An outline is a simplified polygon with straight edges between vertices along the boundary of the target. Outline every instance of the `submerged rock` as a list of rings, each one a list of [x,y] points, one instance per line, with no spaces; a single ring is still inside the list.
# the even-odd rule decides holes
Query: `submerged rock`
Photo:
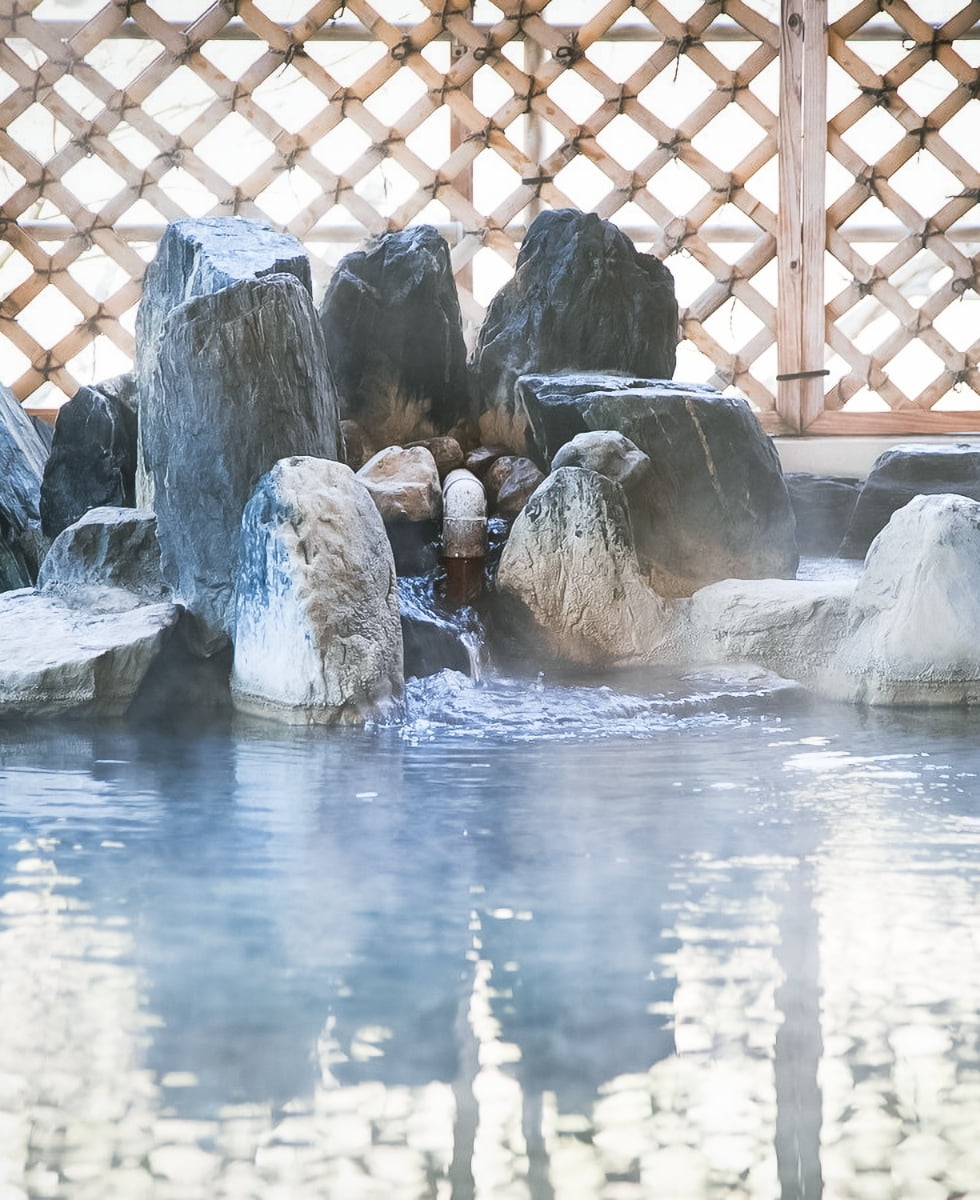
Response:
[[[402,643],[394,563],[381,518],[369,495],[346,465],[309,457],[293,457],[279,462],[260,481],[242,517],[242,553],[238,582],[232,694],[237,709],[300,724],[360,723],[389,711],[403,688]]]
[[[980,503],[958,495],[918,496],[894,514],[868,551],[865,569],[855,588],[849,633],[829,669],[821,690],[833,697],[871,704],[947,704],[980,701],[980,521]]]
[[[139,399],[139,442],[136,491],[139,507],[154,508],[153,488],[164,465],[158,461],[154,470],[152,459],[155,451],[160,451],[158,425],[168,418],[162,409],[169,399],[158,394],[153,383],[159,339],[169,312],[194,297],[215,293],[241,282],[279,274],[293,274],[309,295],[312,286],[309,259],[304,247],[292,235],[276,232],[263,222],[229,217],[204,217],[174,221],[168,225],[145,275],[136,324],[136,374]]]
[[[519,404],[527,416],[533,442],[542,461],[550,461],[563,446],[585,431],[619,431],[650,459],[650,470],[628,492],[637,556],[649,583],[664,597],[687,595],[707,584],[728,578],[793,578],[798,564],[794,517],[776,452],[746,401],[701,385],[584,374],[526,375],[518,383]]]
[[[343,257],[331,279],[320,308],[320,319],[337,381],[342,415],[358,422],[380,445],[406,442],[443,434],[472,415],[460,310],[447,242],[431,226],[421,225],[383,235],[375,244]]]
[[[156,658],[165,648],[181,610],[168,602],[120,608],[113,602],[107,609],[80,607],[75,599],[20,589],[0,597],[0,714],[25,716],[52,715],[74,711],[95,715],[116,715],[127,711]]]
[[[509,628],[531,651],[562,663],[595,667],[659,661],[660,650],[671,629],[668,606],[643,583],[634,551],[629,516],[621,488],[596,473],[564,466],[545,480],[517,518],[500,560],[496,583],[500,611]]]
[[[597,216],[568,209],[541,213],[530,226],[518,256],[516,274],[491,301],[472,358],[471,367],[480,405],[480,432],[485,443],[500,443],[518,455],[529,452],[525,437],[526,415],[515,402],[515,383],[521,375],[573,370],[619,372],[650,378],[670,378],[674,372],[678,331],[678,313],[673,278],[663,263],[649,255],[639,253],[625,234]],[[547,462],[570,433],[546,456]]]
[[[53,538],[91,509],[104,506],[134,507],[137,442],[137,417],[132,386],[128,398],[116,388],[104,391],[99,387],[83,387],[59,411],[53,435],[50,455],[45,466],[40,498],[42,528],[46,536]]]
[[[162,575],[159,545],[156,534],[156,516],[151,512],[129,508],[101,507],[89,510],[55,539],[41,566],[37,587],[41,592],[71,597],[78,603],[89,604],[95,596],[104,606],[113,592],[123,592],[122,606],[130,606],[138,602],[157,602],[169,597]]]
[[[323,340],[309,294],[293,275],[273,275],[241,282],[177,306],[165,320],[158,341],[156,361],[149,385],[155,415],[151,424],[142,427],[144,449],[153,478],[164,577],[178,599],[202,622],[203,650],[217,649],[234,627],[234,585],[238,570],[241,513],[259,478],[281,458],[299,453],[334,459],[338,454],[339,421]]]
[[[0,383],[0,592],[33,585],[46,545],[40,525],[40,494],[47,449],[29,417],[11,390]]]
[[[861,490],[839,552],[842,557],[863,558],[875,536],[883,529],[893,514],[919,494],[958,494],[980,501],[980,443],[963,442],[950,445],[908,444],[894,447],[878,457]]]

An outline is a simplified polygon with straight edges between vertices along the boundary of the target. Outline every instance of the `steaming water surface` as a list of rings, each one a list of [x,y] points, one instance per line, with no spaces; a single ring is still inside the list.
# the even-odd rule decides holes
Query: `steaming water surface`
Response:
[[[266,725],[139,734],[124,727],[6,727],[0,746],[0,1197],[27,1197],[514,1198],[856,1197],[928,1200],[980,1194],[980,756],[970,712],[871,713],[811,703],[762,675],[681,681],[635,675],[600,686],[491,677],[479,684],[447,671],[412,685],[406,724],[361,732],[287,732]]]

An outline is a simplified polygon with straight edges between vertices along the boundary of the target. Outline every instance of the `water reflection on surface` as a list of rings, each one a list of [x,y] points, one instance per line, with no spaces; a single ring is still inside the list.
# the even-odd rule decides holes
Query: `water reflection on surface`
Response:
[[[495,679],[480,688],[449,674],[416,686],[406,726],[362,732],[285,732],[253,726],[178,734],[107,728],[4,729],[0,748],[0,1199],[128,1197],[426,1197],[545,1200],[733,1197],[927,1200],[980,1195],[980,856],[980,758],[969,713],[871,714],[808,704],[758,678],[713,683],[626,679],[602,688]]]

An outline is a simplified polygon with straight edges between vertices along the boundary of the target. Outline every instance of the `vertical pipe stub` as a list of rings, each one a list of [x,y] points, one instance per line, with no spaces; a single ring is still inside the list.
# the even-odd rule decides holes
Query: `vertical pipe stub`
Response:
[[[469,470],[457,469],[448,474],[443,483],[443,556],[447,577],[447,600],[454,608],[474,603],[482,593],[484,566],[487,550],[487,506],[485,489],[481,481]]]

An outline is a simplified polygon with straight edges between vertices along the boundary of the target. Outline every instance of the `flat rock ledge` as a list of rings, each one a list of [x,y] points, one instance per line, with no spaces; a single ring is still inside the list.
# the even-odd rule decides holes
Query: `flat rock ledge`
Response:
[[[180,607],[166,602],[120,609],[113,604],[102,610],[91,608],[79,610],[78,605],[55,595],[43,595],[30,588],[0,594],[0,712],[5,716],[50,716],[71,712],[113,717],[128,710],[152,664],[165,645],[180,615]]]

